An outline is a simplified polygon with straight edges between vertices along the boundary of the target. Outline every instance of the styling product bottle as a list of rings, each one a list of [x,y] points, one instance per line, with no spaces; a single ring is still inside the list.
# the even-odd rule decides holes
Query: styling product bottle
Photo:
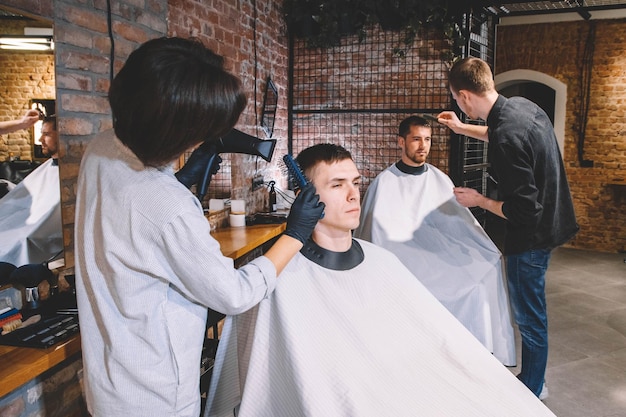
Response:
[[[275,181],[270,181],[269,184],[270,188],[269,193],[269,211],[272,212],[276,212],[277,208],[277,197],[275,189]]]

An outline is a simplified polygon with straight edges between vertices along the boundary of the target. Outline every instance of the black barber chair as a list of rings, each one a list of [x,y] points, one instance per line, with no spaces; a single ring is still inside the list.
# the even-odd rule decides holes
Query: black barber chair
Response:
[[[40,163],[28,161],[17,160],[15,161],[8,161],[0,162],[0,180],[5,180],[17,185],[20,182],[29,174],[40,165]],[[0,199],[9,192],[9,184],[3,181],[0,181]]]
[[[0,162],[0,179],[4,179],[16,184],[20,182],[29,174],[41,164],[38,162],[33,161],[17,160],[12,161],[6,161]]]

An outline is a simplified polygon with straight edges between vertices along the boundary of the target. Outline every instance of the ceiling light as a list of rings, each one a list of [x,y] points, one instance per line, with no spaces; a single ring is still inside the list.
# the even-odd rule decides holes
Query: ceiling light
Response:
[[[52,36],[27,36],[5,35],[0,37],[0,49],[7,50],[36,51],[54,51],[54,44]]]

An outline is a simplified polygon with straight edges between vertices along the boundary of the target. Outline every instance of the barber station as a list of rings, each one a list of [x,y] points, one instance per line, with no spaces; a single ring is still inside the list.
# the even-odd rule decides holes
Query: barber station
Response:
[[[624,142],[626,102],[620,61],[626,52],[626,2],[617,0],[541,2],[332,0],[151,0],[44,0],[37,2],[3,0],[0,9],[0,416],[269,417],[609,416],[626,415],[623,380],[626,337],[626,150]]]

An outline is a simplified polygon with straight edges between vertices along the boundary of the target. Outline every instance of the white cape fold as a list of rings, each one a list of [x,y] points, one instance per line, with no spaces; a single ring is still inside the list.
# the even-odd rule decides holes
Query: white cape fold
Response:
[[[30,263],[38,263],[46,261],[63,249],[60,197],[59,166],[53,163],[53,159],[49,159],[27,176],[0,200],[0,261],[12,263],[18,267]]]
[[[453,193],[454,185],[448,176],[428,163],[426,171],[419,175],[412,175],[401,172],[394,164],[382,172],[368,187],[362,204],[361,223],[353,235],[388,249],[399,257],[402,261],[451,313],[489,350],[505,365],[514,366],[516,362],[514,334],[506,289],[503,256],[469,210],[458,203]]]
[[[554,416],[531,392],[459,323],[391,252],[361,240],[366,260],[347,272],[326,269],[297,254],[280,276],[275,292],[257,306],[242,315],[226,317],[217,355],[204,416],[275,417],[325,417],[334,416],[369,417],[394,416],[535,417]]]

